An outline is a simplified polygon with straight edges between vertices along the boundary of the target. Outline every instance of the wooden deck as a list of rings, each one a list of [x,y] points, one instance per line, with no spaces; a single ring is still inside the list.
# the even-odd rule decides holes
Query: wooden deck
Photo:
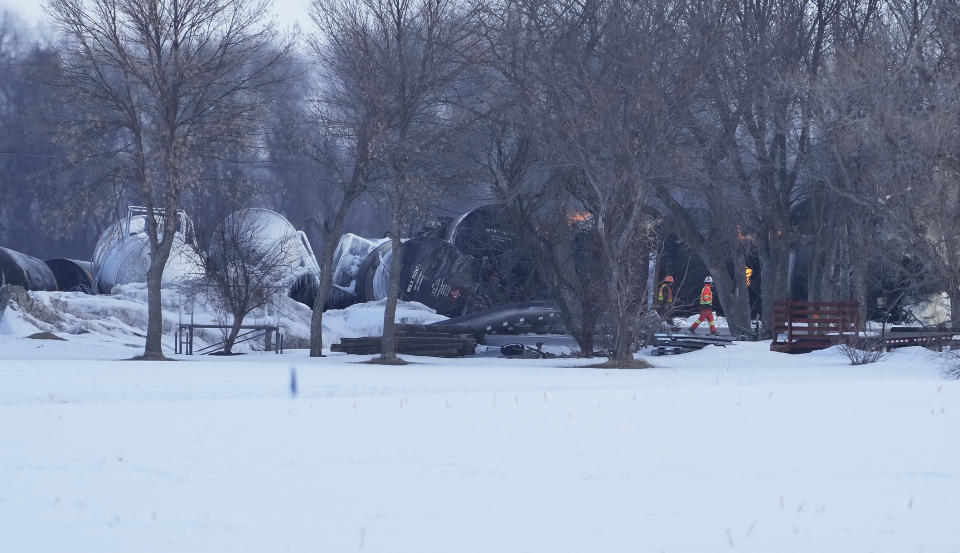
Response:
[[[841,340],[847,335],[856,335],[860,327],[860,320],[857,304],[853,302],[817,302],[779,301],[774,304],[773,317],[774,338],[770,346],[770,350],[788,353],[804,353],[829,347]]]

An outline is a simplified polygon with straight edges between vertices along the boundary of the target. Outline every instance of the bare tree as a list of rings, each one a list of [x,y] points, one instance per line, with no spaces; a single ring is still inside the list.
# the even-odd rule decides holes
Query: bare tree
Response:
[[[344,174],[343,198],[348,199],[376,178],[376,192],[389,207],[392,248],[389,291],[385,310],[382,361],[396,363],[395,319],[402,254],[401,235],[413,213],[422,211],[432,200],[431,190],[441,181],[442,172],[437,160],[448,143],[448,134],[452,126],[451,96],[476,43],[472,29],[470,9],[453,0],[337,0],[314,3],[314,18],[322,32],[315,42],[315,50],[335,78],[320,103],[328,120],[346,131],[334,136],[345,144],[350,163]],[[315,309],[314,336],[318,336],[317,313]]]
[[[845,12],[847,27],[859,30],[855,33],[844,33],[834,62],[818,85],[816,121],[823,135],[824,148],[832,164],[832,174],[823,183],[825,201],[841,209],[828,212],[844,240],[823,264],[824,288],[840,285],[865,307],[870,289],[894,288],[898,292],[944,292],[950,297],[952,325],[960,326],[960,207],[960,167],[955,160],[960,143],[955,130],[960,119],[960,103],[954,90],[960,85],[960,74],[957,70],[958,9],[954,4],[920,1],[892,2],[873,12]]]
[[[332,286],[335,245],[341,235],[345,219],[354,202],[370,189],[373,172],[375,149],[386,120],[388,99],[376,92],[382,75],[364,65],[376,59],[379,44],[369,39],[369,13],[362,5],[348,1],[314,0],[311,14],[318,31],[310,39],[311,50],[320,66],[323,79],[320,89],[312,98],[312,127],[310,146],[311,157],[325,170],[322,174],[327,177],[314,186],[326,190],[324,237],[324,250],[317,296],[314,303],[311,324],[311,356],[322,356],[322,320],[324,304]]]
[[[227,217],[217,228],[209,239],[209,254],[201,257],[204,271],[203,290],[222,319],[231,321],[224,343],[224,353],[230,355],[245,317],[255,310],[271,307],[279,308],[278,302],[288,291],[293,275],[292,270],[299,260],[296,235],[284,233],[278,236],[275,229],[269,226],[270,222],[260,210],[241,210]]]
[[[672,186],[663,188],[660,195],[670,207],[681,236],[699,252],[718,284],[718,293],[732,328],[749,329],[749,304],[745,274],[745,258],[753,253],[759,256],[764,323],[770,325],[774,300],[789,298],[790,252],[801,243],[792,213],[810,161],[812,136],[810,83],[819,74],[829,46],[830,28],[840,1],[786,0],[763,0],[758,2],[720,1],[691,2],[685,16],[685,60],[701,77],[697,80],[698,100],[686,117],[692,137],[688,166],[700,175],[687,181],[683,200]],[[706,207],[706,223],[682,214],[691,207]]]
[[[161,276],[172,245],[183,194],[201,185],[202,159],[227,151],[234,153],[253,147],[254,129],[267,97],[260,93],[278,79],[271,71],[285,54],[289,45],[277,44],[272,25],[266,21],[267,1],[225,0],[47,0],[45,9],[66,41],[61,82],[67,99],[86,108],[83,119],[64,122],[65,133],[80,152],[112,160],[111,181],[130,187],[147,208],[146,226],[150,244],[151,263],[147,273],[148,299],[148,329],[143,359],[162,358]]]
[[[522,156],[527,138],[535,142],[540,164],[547,172],[546,190],[521,186],[525,169],[523,157],[493,156],[509,162],[490,165],[512,186],[511,201],[519,202],[515,213],[554,230],[549,236],[542,232],[539,249],[546,280],[551,283],[586,355],[592,354],[593,333],[610,334],[614,363],[630,364],[638,322],[646,308],[645,289],[652,234],[657,218],[650,205],[654,186],[674,172],[669,161],[682,129],[675,123],[688,108],[687,77],[677,64],[673,30],[682,12],[682,3],[667,1],[596,0],[569,5],[538,0],[496,2],[489,12],[493,66],[510,86],[518,107],[511,115],[520,116],[526,129],[509,137],[517,147],[501,142],[493,151],[502,152],[501,144]],[[532,201],[543,198],[535,210]],[[565,233],[557,225],[567,225]]]

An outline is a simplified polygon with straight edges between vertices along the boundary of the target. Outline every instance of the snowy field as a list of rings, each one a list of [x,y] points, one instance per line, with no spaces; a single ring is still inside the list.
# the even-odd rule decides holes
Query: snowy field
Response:
[[[767,552],[960,552],[960,382],[944,380],[936,355],[919,348],[902,349],[880,364],[855,368],[833,350],[794,357],[768,352],[768,343],[743,343],[676,356],[651,358],[655,369],[628,371],[576,368],[577,360],[512,361],[490,357],[454,360],[407,357],[415,363],[397,368],[360,364],[364,357],[336,355],[316,360],[301,351],[151,363],[124,361],[139,350],[119,344],[41,341],[5,338],[0,347],[0,551],[19,552],[506,552],[712,552],[732,550]],[[291,369],[295,369],[298,396],[291,396]]]

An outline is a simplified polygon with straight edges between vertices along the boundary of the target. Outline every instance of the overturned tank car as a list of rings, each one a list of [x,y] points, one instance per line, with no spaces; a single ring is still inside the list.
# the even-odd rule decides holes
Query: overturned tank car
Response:
[[[502,210],[496,206],[482,206],[417,236],[404,240],[401,264],[400,300],[420,302],[464,325],[470,326],[480,333],[554,332],[561,328],[559,310],[553,302],[531,302],[526,300],[542,297],[543,286],[536,283],[532,268],[518,247]],[[392,258],[391,240],[368,240],[352,234],[344,234],[334,254],[334,289],[327,299],[327,308],[340,308],[354,303],[378,300],[387,297],[390,281],[389,269]]]
[[[325,303],[325,309],[341,309],[366,300],[357,298],[357,277],[363,265],[365,275],[370,265],[364,266],[364,262],[371,253],[384,243],[390,241],[386,239],[375,240],[367,239],[350,233],[341,236],[334,255],[332,286]]]
[[[146,282],[147,274],[150,264],[150,252],[149,239],[146,228],[146,215],[144,209],[131,207],[128,216],[105,230],[101,235],[95,247],[92,263],[93,275],[93,290],[99,293],[109,294],[114,286],[129,283]],[[170,255],[161,277],[163,282],[180,281],[198,277],[202,272],[202,265],[194,243],[192,225],[184,212],[178,212],[178,228],[174,237]]]
[[[0,286],[6,284],[20,286],[27,290],[40,291],[55,291],[59,289],[54,273],[49,266],[39,259],[12,249],[0,247]]]
[[[94,284],[93,267],[92,262],[86,261],[62,258],[49,259],[44,262],[50,269],[53,273],[59,290],[64,291],[82,292],[88,294],[94,294]]]
[[[435,309],[438,313],[448,316],[455,316],[463,313],[468,298],[474,288],[473,259],[464,255],[450,243],[439,239],[427,237],[417,237],[403,241],[399,289],[399,299],[406,301],[416,301]],[[386,240],[367,256],[359,267],[356,283],[356,297],[361,301],[371,301],[385,299],[388,295],[390,283],[390,266],[393,254],[392,241]]]
[[[210,256],[215,265],[225,266],[232,260],[240,259],[261,262],[261,270],[267,270],[278,275],[277,286],[287,288],[292,298],[311,307],[316,296],[320,269],[315,255],[304,232],[298,230],[283,216],[271,210],[263,208],[246,208],[230,214],[216,230],[210,248]]]
[[[462,314],[475,285],[473,275],[473,259],[465,255],[450,243],[432,236],[421,236],[403,240],[399,297],[402,301],[417,301],[448,317]],[[351,234],[344,234],[334,254],[333,288],[326,300],[326,308],[342,308],[352,304],[385,299],[388,295],[390,282],[390,265],[393,254],[392,242],[388,239],[370,240]]]

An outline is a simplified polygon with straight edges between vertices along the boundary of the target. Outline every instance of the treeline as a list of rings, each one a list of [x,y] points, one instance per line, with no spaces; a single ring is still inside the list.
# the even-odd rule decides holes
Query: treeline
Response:
[[[51,0],[48,10],[58,38],[40,46],[18,37],[8,16],[0,22],[0,243],[43,245],[36,233],[59,230],[81,244],[128,202],[207,215],[249,202],[282,210],[320,246],[329,276],[329,249],[344,228],[402,236],[454,205],[495,202],[502,205],[543,280],[563,305],[569,327],[588,352],[594,336],[609,337],[616,357],[628,357],[645,313],[648,257],[669,233],[678,236],[706,265],[732,328],[749,329],[751,308],[745,266],[756,265],[763,320],[769,324],[773,301],[801,288],[810,300],[854,300],[867,311],[877,294],[947,293],[953,306],[960,301],[960,5],[944,0],[316,0],[299,37],[275,32],[260,2],[205,0],[183,5],[163,0]],[[801,256],[805,283],[791,282],[791,266]]]

